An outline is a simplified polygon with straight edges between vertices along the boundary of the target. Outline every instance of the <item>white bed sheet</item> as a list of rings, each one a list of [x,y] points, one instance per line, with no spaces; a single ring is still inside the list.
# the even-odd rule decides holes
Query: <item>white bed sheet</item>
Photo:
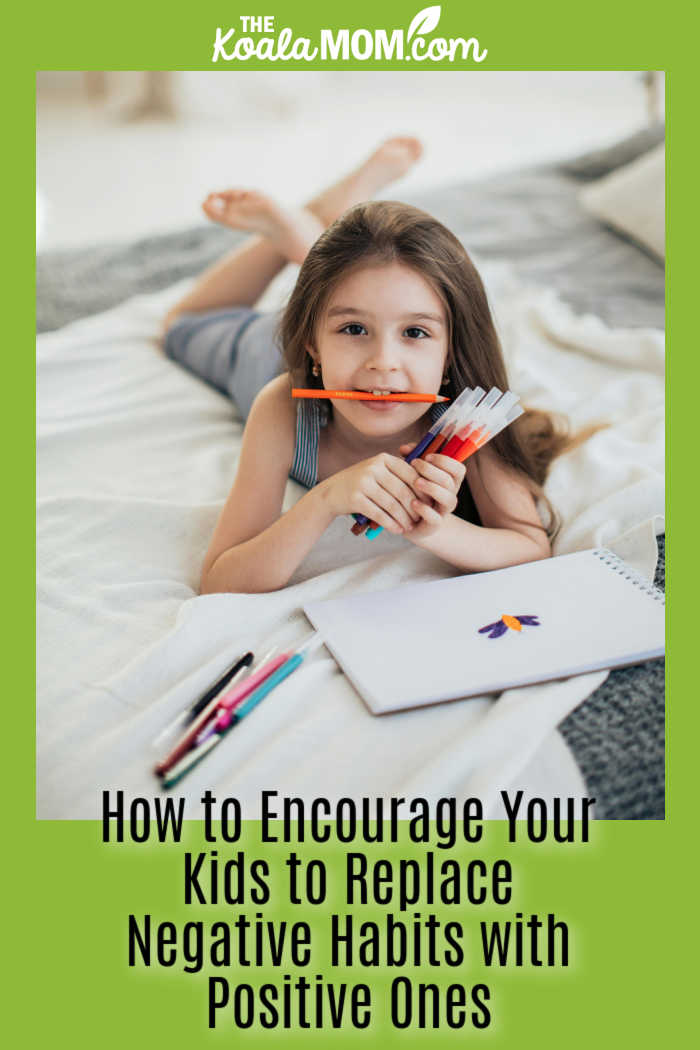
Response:
[[[400,538],[384,535],[372,544],[349,536],[346,521],[335,522],[283,592],[261,595],[196,595],[201,560],[235,470],[242,428],[229,401],[160,355],[155,344],[159,317],[182,292],[186,282],[164,292],[132,299],[118,308],[39,337],[37,370],[38,520],[37,815],[42,818],[96,818],[104,789],[123,789],[128,797],[157,794],[151,741],[170,716],[213,680],[240,649],[269,640],[295,641],[309,631],[300,609],[309,598],[451,576],[452,568]],[[490,816],[500,816],[499,790],[519,786],[530,796],[581,795],[585,789],[574,760],[555,728],[605,677],[605,672],[381,718],[372,717],[325,650],[320,650],[176,789],[188,799],[187,816],[200,816],[198,801],[204,788],[242,799],[248,816],[254,816],[262,788],[309,797],[480,795]],[[551,292],[526,287],[501,265],[482,268],[509,359],[512,385],[528,403],[564,411],[578,424],[601,419],[612,424],[554,466],[547,492],[565,518],[558,553],[607,543],[650,576],[656,560],[655,531],[663,522],[663,333],[649,330],[610,330],[594,317],[577,317]],[[290,481],[288,501],[298,497],[301,489]]]

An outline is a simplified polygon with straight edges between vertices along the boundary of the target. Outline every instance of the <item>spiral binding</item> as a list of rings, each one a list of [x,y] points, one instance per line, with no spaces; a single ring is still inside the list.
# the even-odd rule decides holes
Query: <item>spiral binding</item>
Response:
[[[592,551],[594,555],[615,572],[631,582],[634,586],[657,602],[665,606],[665,595],[660,589],[650,582],[640,573],[632,568],[610,550],[603,548]]]

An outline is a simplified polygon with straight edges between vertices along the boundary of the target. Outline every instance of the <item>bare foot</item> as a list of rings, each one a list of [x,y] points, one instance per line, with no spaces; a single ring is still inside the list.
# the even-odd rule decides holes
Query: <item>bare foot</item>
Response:
[[[338,183],[330,187],[306,207],[320,218],[322,222],[329,224],[350,207],[374,196],[384,187],[402,176],[415,164],[422,154],[423,148],[418,139],[410,137],[396,137],[387,140],[373,152],[365,162]]]
[[[291,261],[302,263],[310,247],[322,232],[324,228],[318,218],[306,210],[292,211],[284,208],[272,199],[256,191],[237,189],[233,189],[209,194],[201,207],[209,219],[236,230],[243,230],[265,236],[277,249]]]

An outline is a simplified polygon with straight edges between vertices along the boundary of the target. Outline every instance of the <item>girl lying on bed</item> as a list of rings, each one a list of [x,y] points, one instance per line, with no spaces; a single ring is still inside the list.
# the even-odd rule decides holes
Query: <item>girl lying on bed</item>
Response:
[[[236,477],[206,554],[201,577],[201,592],[261,592],[282,588],[328,526],[338,516],[359,513],[466,572],[494,569],[549,556],[554,521],[550,510],[544,526],[536,509],[550,462],[569,442],[544,412],[528,412],[464,464],[438,454],[407,464],[403,458],[430,427],[440,406],[397,402],[292,400],[291,386],[374,391],[441,393],[453,399],[465,386],[508,389],[505,365],[482,283],[463,246],[444,226],[424,212],[398,202],[365,201],[407,170],[422,151],[416,139],[396,138],[384,143],[361,167],[296,213],[258,193],[234,190],[210,194],[202,206],[209,219],[255,235],[209,270],[166,318],[165,353],[231,396],[247,419]],[[253,306],[274,276],[291,260],[302,265],[284,316],[257,313]],[[309,489],[290,510],[281,513],[288,475]]]

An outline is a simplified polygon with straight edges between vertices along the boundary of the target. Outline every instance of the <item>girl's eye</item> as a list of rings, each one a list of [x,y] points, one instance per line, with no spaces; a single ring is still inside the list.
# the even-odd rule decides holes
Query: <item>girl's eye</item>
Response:
[[[413,326],[415,327],[406,328],[405,333],[410,339],[430,338],[427,332],[421,328]]]
[[[343,327],[340,331],[352,336],[356,336],[366,334],[366,330],[363,325],[356,323],[349,323]]]

